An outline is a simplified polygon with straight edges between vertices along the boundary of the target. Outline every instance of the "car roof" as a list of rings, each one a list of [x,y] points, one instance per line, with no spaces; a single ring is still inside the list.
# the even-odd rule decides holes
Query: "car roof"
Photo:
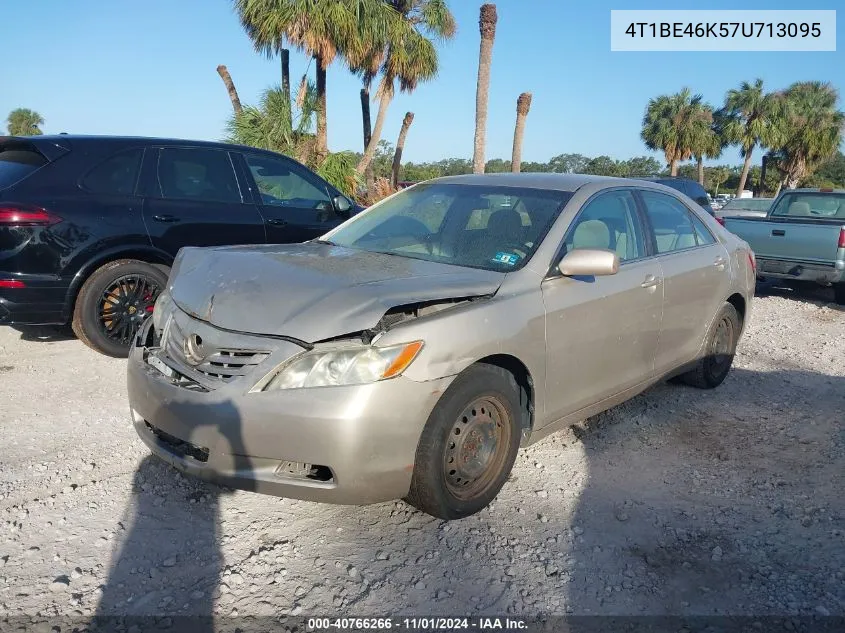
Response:
[[[838,194],[845,194],[845,189],[835,188],[798,188],[794,189],[783,190],[783,194],[790,193],[807,193]]]
[[[584,185],[594,183],[601,183],[609,186],[615,184],[623,185],[629,183],[629,179],[581,174],[533,173],[520,173],[471,174],[441,177],[426,181],[431,183],[500,186],[530,188],[573,192]]]
[[[267,150],[219,141],[214,141],[172,138],[123,135],[93,135],[71,134],[53,134],[23,137],[0,136],[0,140],[16,139],[36,143],[53,143],[72,147],[77,144],[99,143],[118,144],[123,143],[152,144],[199,147],[240,149],[255,152],[278,153]]]

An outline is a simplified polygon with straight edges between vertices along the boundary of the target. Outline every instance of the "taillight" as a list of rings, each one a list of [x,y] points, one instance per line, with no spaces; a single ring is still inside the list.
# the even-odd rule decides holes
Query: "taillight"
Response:
[[[715,217],[716,221],[722,226],[724,227],[725,226],[725,222],[724,218],[720,217]]]
[[[19,280],[14,280],[0,279],[0,288],[5,288],[9,289],[13,288],[17,289],[18,288],[24,288],[26,287],[25,283]]]
[[[748,253],[748,260],[753,272],[756,274],[756,258],[753,252],[754,251],[749,250]]]
[[[0,226],[49,226],[60,222],[61,218],[50,213],[44,208],[19,205],[0,204]]]
[[[845,226],[844,226],[840,228],[840,229],[838,241],[838,248],[842,249],[845,248]]]

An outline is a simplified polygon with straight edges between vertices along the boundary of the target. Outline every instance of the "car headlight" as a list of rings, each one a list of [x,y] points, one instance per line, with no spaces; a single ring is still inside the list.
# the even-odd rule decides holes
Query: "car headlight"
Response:
[[[409,343],[384,347],[362,346],[316,350],[312,350],[299,355],[288,361],[263,378],[251,391],[254,392],[313,387],[365,384],[379,381],[399,376],[414,360],[423,346],[422,340]]]
[[[164,289],[159,295],[155,303],[152,316],[153,320],[153,326],[158,332],[162,329],[167,319],[172,311],[172,300],[169,293]]]

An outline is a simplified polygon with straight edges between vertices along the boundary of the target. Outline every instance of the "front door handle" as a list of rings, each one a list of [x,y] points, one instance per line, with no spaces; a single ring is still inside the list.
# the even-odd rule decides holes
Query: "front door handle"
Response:
[[[180,218],[172,215],[153,215],[153,220],[157,222],[166,223],[172,223],[180,221]]]
[[[713,265],[719,269],[724,270],[726,263],[726,259],[723,257],[719,256],[714,260]]]
[[[272,218],[267,221],[267,223],[276,226],[285,226],[289,223],[285,220],[280,218]]]
[[[771,234],[774,236],[785,236],[785,230],[774,229]]]
[[[648,289],[654,288],[661,282],[655,275],[649,274],[641,284],[641,287]]]

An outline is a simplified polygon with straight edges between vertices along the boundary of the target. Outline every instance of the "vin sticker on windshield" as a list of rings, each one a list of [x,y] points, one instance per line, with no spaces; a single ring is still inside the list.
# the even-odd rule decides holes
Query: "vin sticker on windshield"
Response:
[[[516,265],[519,259],[519,256],[511,253],[500,252],[495,255],[493,261],[507,265],[512,266]]]

